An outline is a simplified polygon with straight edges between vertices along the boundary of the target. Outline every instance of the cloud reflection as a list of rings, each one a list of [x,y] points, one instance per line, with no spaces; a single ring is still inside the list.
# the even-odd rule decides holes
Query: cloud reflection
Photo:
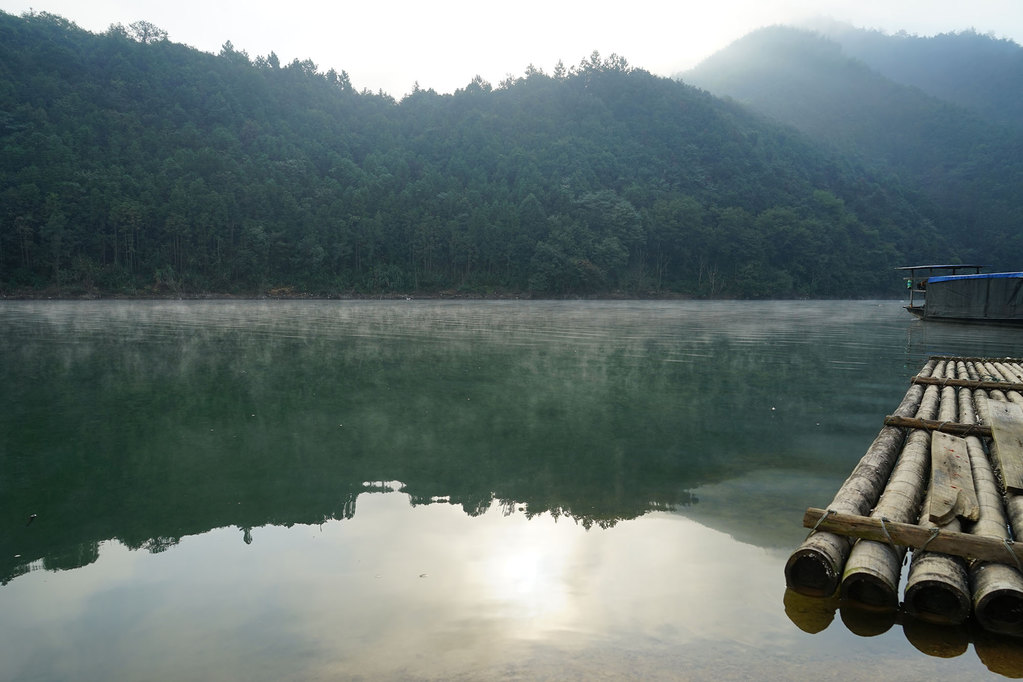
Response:
[[[682,661],[696,679],[715,672],[724,656],[731,666],[715,678],[741,679],[736,671],[766,670],[797,675],[832,656],[845,661],[865,656],[862,643],[831,628],[808,646],[807,635],[791,624],[780,607],[784,553],[744,544],[675,513],[655,512],[609,529],[587,528],[569,518],[504,513],[500,504],[473,518],[451,504],[412,506],[406,492],[361,495],[359,516],[321,524],[251,528],[252,544],[242,543],[240,528],[223,528],[188,538],[161,554],[128,550],[117,543],[103,543],[98,562],[75,572],[28,574],[0,591],[0,657],[14,677],[191,679],[314,679],[318,678],[429,679],[550,676],[591,680],[594,675],[670,679]],[[899,633],[872,639],[867,669],[904,671],[902,657],[913,649]],[[914,670],[934,673],[925,661],[915,660]]]

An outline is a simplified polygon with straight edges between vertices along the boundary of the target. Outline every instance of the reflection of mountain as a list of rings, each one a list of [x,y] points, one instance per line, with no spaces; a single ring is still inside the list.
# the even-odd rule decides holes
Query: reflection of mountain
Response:
[[[353,517],[364,482],[400,480],[414,505],[442,499],[478,515],[498,500],[510,513],[551,513],[599,526],[693,503],[689,490],[739,476],[767,453],[785,453],[785,467],[831,471],[831,463],[798,442],[799,421],[823,407],[795,378],[813,376],[824,352],[809,338],[798,357],[776,352],[781,339],[802,345],[796,320],[762,318],[756,329],[734,320],[680,314],[678,306],[478,305],[336,303],[252,304],[103,303],[6,305],[0,341],[0,380],[5,388],[0,408],[0,515],[6,528],[0,539],[0,580],[5,582],[34,566],[69,569],[95,560],[98,543],[114,537],[130,547],[160,551],[181,537],[225,526],[287,525]],[[814,334],[828,333],[815,321]]]

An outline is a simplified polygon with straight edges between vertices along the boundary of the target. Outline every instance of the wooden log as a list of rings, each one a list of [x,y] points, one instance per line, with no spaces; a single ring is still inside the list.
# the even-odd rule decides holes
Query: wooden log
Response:
[[[1019,539],[1023,538],[1023,495],[1010,494],[1005,497],[1006,509],[1012,532],[1014,538]]]
[[[972,525],[971,530],[974,534],[1005,539],[1009,539],[1003,501],[995,474],[979,440],[970,437],[967,441],[978,504],[979,512],[977,521]]]
[[[932,436],[931,451],[931,476],[929,496],[929,521],[940,526],[946,525],[957,517],[976,521],[979,514],[977,498],[972,476],[972,471],[965,439],[959,438],[940,432],[934,432]]]
[[[787,587],[800,594],[811,597],[830,597],[837,592],[841,574],[851,547],[850,537],[829,532],[830,528],[821,528],[820,531],[813,531],[797,550],[790,555],[784,570]]]
[[[1023,386],[1023,374],[1014,363],[994,361],[992,363],[999,372],[1005,381],[1015,383]],[[1023,388],[1014,388],[1011,390],[1023,390]]]
[[[971,578],[974,596],[974,613],[979,624],[986,630],[1016,637],[1023,637],[1023,580],[1018,569],[1003,564],[982,562],[971,567]]]
[[[939,406],[938,421],[952,422],[956,421],[958,414],[958,404],[956,399],[957,393],[955,387],[945,386],[941,390],[941,400]],[[944,376],[947,378],[954,378],[956,371],[954,363],[946,363],[944,370]]]
[[[918,620],[945,626],[963,624],[970,614],[971,604],[968,574],[965,559],[947,554],[919,549],[914,550],[904,596],[905,611]],[[976,517],[976,499],[966,440],[934,431],[931,445],[932,467],[931,485],[926,496],[919,524],[926,529],[939,528],[952,532],[961,532],[960,505],[964,491],[973,504],[972,513]],[[940,421],[958,420],[971,425],[975,420],[971,400],[963,400],[963,395],[969,398],[969,391],[946,386],[942,390],[942,399],[938,417]],[[954,377],[959,375],[961,363],[947,362],[945,368],[944,377]],[[941,500],[942,509],[935,509],[937,500]]]
[[[989,403],[989,415],[995,447],[993,451],[1003,484],[1003,492],[1016,494],[1023,493],[1023,408],[1013,403],[1005,402]]]
[[[975,369],[975,364],[971,361],[965,361],[962,363],[966,369],[966,374],[964,377],[961,373],[957,378],[963,379],[964,378],[975,381],[979,381],[980,378]]]
[[[948,554],[918,549],[913,552],[904,597],[904,607],[907,613],[919,620],[940,625],[957,625],[966,621],[971,611],[969,580],[965,559]],[[939,526],[931,522],[934,514],[931,507],[934,493],[933,488],[927,493],[919,525],[930,533],[935,529],[951,532],[961,532],[961,525],[958,517],[954,516],[946,523]]]
[[[843,600],[871,609],[893,611],[899,607],[898,590],[905,547],[897,544],[860,539],[852,548],[844,570],[839,592]],[[870,517],[906,523],[917,521],[920,505],[924,494],[930,462],[930,433],[925,430],[913,430],[909,435],[889,481]],[[938,416],[941,393],[936,385],[926,387],[918,414],[922,419]],[[944,366],[939,364],[935,371],[935,376],[941,376]]]
[[[926,385],[932,385],[960,387],[964,387],[974,389],[991,389],[1023,391],[1023,384],[1018,381],[985,381],[965,379],[941,379],[933,377],[915,377],[910,380],[914,383]]]
[[[1012,383],[1023,383],[1023,377],[1020,377],[1012,368],[1011,363],[1007,363],[996,359],[988,359],[983,361],[984,366],[988,369],[990,373],[1001,381]]]
[[[993,369],[985,359],[981,359],[973,363],[978,373],[980,381],[989,382],[1001,382],[1002,380],[1001,376]]]
[[[1018,568],[1021,564],[1017,562],[1014,567],[1001,563],[978,561],[971,564],[970,573],[974,613],[981,626],[990,631],[1015,636],[1023,636],[1023,576]],[[1008,545],[1008,533],[1001,494],[990,463],[982,448],[975,445],[972,437],[968,441],[969,451],[980,510],[979,518],[974,527],[974,532],[996,536]],[[983,402],[990,409],[993,401],[988,401],[979,388],[973,394],[980,413],[985,411],[979,408]]]
[[[987,372],[993,377],[1006,382],[1006,385],[997,385],[989,390],[997,390],[1003,392],[1005,400],[1019,404],[1023,404],[1023,396],[1014,382],[1015,378],[1011,372],[1006,369],[1004,363],[986,362],[981,364],[983,364]]]
[[[1018,561],[1015,565],[978,561],[968,566],[977,620],[985,629],[1016,636],[1021,635],[1019,614],[1023,603],[1023,581],[1020,574]],[[972,533],[992,533],[1006,541],[1005,519],[993,471],[979,439],[973,435],[966,438],[973,468],[979,506],[983,509],[980,520],[970,528]],[[989,399],[983,390],[968,391],[963,389],[960,396],[961,409],[960,420],[965,423],[990,422]],[[984,363],[957,363],[959,379],[978,379]],[[1001,399],[1005,397],[1000,388],[990,387],[992,394]],[[968,410],[972,404],[973,414]]]
[[[986,393],[982,390],[961,390],[959,394],[960,410],[960,421],[969,424],[984,420],[990,421],[990,412]],[[971,458],[971,470],[974,459],[982,464],[977,473],[984,477],[991,477],[990,462],[983,455],[983,444],[976,438],[970,435],[966,440]],[[1019,519],[1012,527],[1023,529],[1023,499],[1018,496],[1008,496],[1002,499],[1011,523],[1015,517]],[[984,524],[973,524],[971,532],[978,533],[983,532],[985,524],[993,524],[998,532],[1004,531],[998,525],[1002,519],[996,515],[992,520],[989,515]],[[969,377],[969,370],[964,362],[959,362],[957,372],[960,378]],[[991,497],[991,485],[985,484],[980,486],[987,497]],[[1013,513],[1013,497],[1020,501],[1015,505],[1019,507],[1017,514]],[[988,504],[995,507],[995,501],[990,498]],[[976,480],[973,487],[978,490]],[[1020,537],[1018,532],[1014,537]],[[986,462],[989,466],[982,466]]]
[[[933,419],[912,418],[890,415],[885,418],[885,425],[898,427],[923,429],[942,432],[958,436],[977,435],[983,437],[991,437],[991,427],[975,424],[966,424],[958,422]]]
[[[990,414],[988,408],[988,404],[989,400],[987,394],[982,390],[977,390],[973,392],[974,404],[976,411],[978,421],[984,424],[990,424]]]
[[[1008,357],[1001,358],[983,357],[964,356],[942,355],[934,355],[929,358],[935,361],[943,361],[957,363],[962,362],[966,363],[985,362],[996,360],[1016,364],[1023,362],[1023,359]]]
[[[1013,538],[1023,538],[1023,494],[1017,493],[1014,487],[1003,485],[1003,500]],[[1004,435],[999,441],[992,441],[990,447],[993,458],[999,463],[1010,456],[1003,454],[1002,446],[1012,450],[1012,445],[1008,443]],[[1008,480],[1003,469],[1000,480],[1003,484],[1007,484]],[[998,403],[996,407],[1002,405],[1012,405],[1007,403]],[[1019,457],[1018,452],[1011,457]]]
[[[976,412],[972,396],[972,392],[968,390],[961,390],[957,392],[957,396],[959,403],[958,409],[959,417],[959,422],[965,425],[977,425]],[[958,377],[962,379],[969,379],[964,361],[956,363],[956,372]]]
[[[847,536],[823,532],[814,532],[790,555],[784,569],[787,586],[797,592],[808,596],[825,597],[836,593],[851,543]],[[856,467],[837,492],[830,506],[844,513],[866,515],[879,497],[905,439],[904,430],[887,426],[882,428]],[[915,416],[925,391],[922,386],[912,384],[895,412],[895,416]],[[918,374],[929,377],[937,363],[930,359]]]
[[[971,610],[971,596],[968,573],[965,560],[954,555],[928,551],[914,552],[904,597],[904,605],[907,612],[914,617],[927,622],[945,625],[961,624],[969,617]]]
[[[905,552],[905,547],[888,545],[883,542],[867,540],[859,540],[852,548],[843,573],[839,591],[842,600],[849,604],[868,609],[882,611],[895,611],[899,607],[898,592],[901,567]]]
[[[807,508],[803,521],[804,528],[816,528],[820,531],[886,543],[890,540],[894,544],[905,547],[922,548],[926,546],[927,550],[960,556],[967,559],[1006,564],[1015,566],[1017,561],[1023,562],[1023,543],[1006,542],[1006,538],[940,530],[936,533],[916,524],[899,523],[877,518],[846,514],[817,508]]]
[[[1023,495],[1011,490],[1005,490],[1004,499],[1007,514],[1013,537],[1018,538],[1023,537]],[[1008,444],[1006,436],[1002,437],[991,443],[991,450],[996,461],[1000,461],[1002,457],[1002,444],[1006,444],[1010,449],[1015,446]],[[1023,366],[1012,364],[1012,371],[1019,373],[1023,372]],[[1003,472],[1002,482],[1006,480]]]

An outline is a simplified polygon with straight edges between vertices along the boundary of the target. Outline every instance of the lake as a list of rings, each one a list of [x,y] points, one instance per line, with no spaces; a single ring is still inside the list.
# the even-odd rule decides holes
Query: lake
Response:
[[[16,301],[0,305],[0,680],[152,680],[751,679],[910,679],[1023,676],[1023,644],[975,632],[872,619],[834,604],[786,595],[782,566],[804,537],[803,510],[827,505],[930,355],[1021,356],[1023,347],[1018,329],[918,322],[893,301],[777,302],[490,301]]]

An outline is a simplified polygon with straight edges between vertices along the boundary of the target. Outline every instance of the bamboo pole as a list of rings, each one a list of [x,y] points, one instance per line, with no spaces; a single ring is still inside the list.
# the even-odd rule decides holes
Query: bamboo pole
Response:
[[[1023,494],[1007,493],[1005,496],[1006,508],[1013,536],[1017,541],[1023,539]]]
[[[996,471],[996,475],[1000,476],[1002,486],[1004,502],[1012,535],[1015,539],[1019,540],[1023,535],[1023,495],[1017,493],[1008,489],[1005,485],[1006,481],[1004,472],[1000,472]],[[1001,459],[997,444],[993,439],[990,446],[993,461],[1001,463]],[[988,411],[990,414],[990,407]]]
[[[926,622],[944,625],[956,625],[965,622],[971,611],[971,596],[966,563],[964,559],[952,555],[930,551],[914,551],[904,596],[904,605],[908,614]],[[957,518],[942,528],[957,532],[961,526]]]
[[[1003,392],[1006,400],[1019,404],[1023,404],[1023,396],[1020,392],[1020,386],[1012,382],[1016,379],[1008,368],[1003,363],[989,362],[982,363],[986,371],[993,377],[1004,382],[1003,384],[994,386],[989,390],[995,390]]]
[[[895,544],[862,539],[852,547],[844,570],[840,588],[841,598],[866,608],[894,611],[899,607],[898,593],[902,562],[906,551],[905,547]],[[885,489],[870,517],[888,522],[913,523],[917,521],[930,467],[931,436],[928,430],[916,429],[910,433]],[[935,384],[926,387],[917,418],[931,419],[938,415],[942,393]],[[941,361],[934,371],[933,376],[942,377],[946,363]]]
[[[977,561],[970,567],[974,612],[980,625],[990,631],[1017,636],[1023,636],[1023,577],[1018,569],[1004,564]],[[971,437],[969,451],[980,509],[980,517],[973,527],[973,532],[980,535],[991,535],[1005,540],[1009,539],[1002,498],[993,470],[982,448],[975,446]],[[979,388],[973,395],[981,418],[985,416],[988,398]]]
[[[1023,538],[1023,495],[1009,490],[1002,486],[1005,506],[1012,535],[1016,540]],[[992,440],[990,447],[993,460],[997,462],[1001,461],[997,449],[997,444]],[[1000,472],[996,472],[1001,478],[1001,482],[1005,484],[1005,476]]]
[[[959,405],[959,418],[962,423],[974,425],[978,423],[976,411],[971,390],[960,390],[957,394]],[[968,379],[969,377],[965,362],[960,361],[956,363],[956,376],[961,379]]]
[[[786,585],[797,592],[809,596],[825,597],[834,594],[838,587],[840,577],[852,543],[847,537],[831,533],[813,532],[790,557],[785,566]],[[905,433],[900,428],[885,426],[881,430],[851,474],[837,492],[828,509],[865,516],[877,500],[892,470],[896,458],[905,440]],[[894,414],[898,416],[915,416],[925,391],[922,386],[912,384]],[[937,362],[930,359],[917,376],[930,376]]]
[[[1011,362],[999,361],[994,361],[993,364],[997,368],[1004,379],[1008,382],[1013,382],[1021,385],[1021,388],[1014,388],[1014,390],[1021,390],[1023,387],[1023,372],[1017,364]]]
[[[912,557],[904,598],[905,609],[911,616],[930,623],[945,625],[957,625],[965,622],[971,611],[970,590],[966,562],[963,558],[933,551],[915,550]],[[974,419],[972,405],[964,404],[960,397],[970,392],[947,386],[944,390],[939,421],[955,420],[957,412],[959,421],[971,425]],[[920,518],[920,525],[925,528],[934,528],[951,532],[961,532],[962,525],[958,516],[953,516],[946,524],[934,524],[931,519],[931,500],[934,492],[932,487],[928,492]],[[959,369],[950,371],[950,362],[945,369],[945,376],[955,376]],[[970,485],[972,493],[972,479]]]

